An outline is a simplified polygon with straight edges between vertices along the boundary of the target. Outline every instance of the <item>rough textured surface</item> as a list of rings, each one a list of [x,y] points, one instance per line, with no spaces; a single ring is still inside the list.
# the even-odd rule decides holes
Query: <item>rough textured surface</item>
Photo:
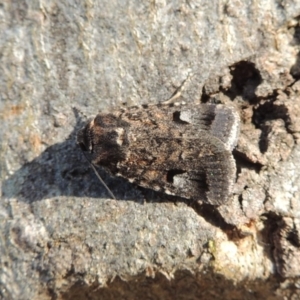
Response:
[[[300,1],[216,1],[212,0],[159,2],[117,1],[63,1],[6,1],[0,5],[0,90],[1,144],[0,153],[1,187],[0,220],[0,299],[107,299],[136,298],[140,295],[165,299],[183,299],[204,297],[208,299],[239,299],[245,295],[250,299],[299,299],[300,251],[299,238],[300,222],[299,175],[300,61],[299,57],[300,27],[297,17],[300,13]],[[74,106],[89,116],[116,106],[159,102],[170,98],[188,77],[181,100],[223,103],[234,105],[241,115],[242,129],[238,145],[234,152],[238,170],[235,192],[230,203],[220,207],[202,206],[141,189],[100,172],[119,201],[110,200],[75,144],[75,134],[86,118],[75,113]]]

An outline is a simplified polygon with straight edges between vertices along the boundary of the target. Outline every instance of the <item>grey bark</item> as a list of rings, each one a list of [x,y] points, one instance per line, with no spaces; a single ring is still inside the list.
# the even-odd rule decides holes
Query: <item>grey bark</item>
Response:
[[[300,1],[226,1],[209,0],[157,2],[116,1],[44,1],[6,1],[0,5],[0,107],[1,129],[0,278],[0,299],[118,299],[142,297],[172,299],[200,299],[266,299],[299,298],[300,252],[300,198],[299,194],[300,70],[299,48],[300,42]],[[100,111],[109,110],[116,106],[155,103],[168,99],[190,75],[180,101],[210,101],[234,105],[241,115],[242,127],[238,145],[234,151],[238,169],[236,188],[231,203],[218,207],[212,207],[172,198],[139,188],[123,180],[99,171],[119,200],[111,200],[85,161],[76,144],[76,132],[88,118]],[[73,106],[83,113],[78,115]]]

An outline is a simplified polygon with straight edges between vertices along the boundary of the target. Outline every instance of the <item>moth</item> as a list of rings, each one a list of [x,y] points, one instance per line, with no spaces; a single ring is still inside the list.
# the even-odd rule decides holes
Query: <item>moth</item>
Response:
[[[109,113],[100,113],[77,133],[77,142],[84,151],[90,151],[93,164],[103,167],[113,175],[120,176],[138,185],[168,194],[216,205],[220,205],[226,202],[232,193],[236,175],[235,161],[232,155],[232,151],[236,144],[238,139],[240,123],[239,115],[235,109],[227,105],[200,104],[162,104],[139,107],[137,106],[126,109],[117,109]]]

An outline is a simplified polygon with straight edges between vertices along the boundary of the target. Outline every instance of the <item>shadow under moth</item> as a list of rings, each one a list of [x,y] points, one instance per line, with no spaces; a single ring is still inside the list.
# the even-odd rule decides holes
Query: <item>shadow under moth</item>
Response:
[[[91,153],[93,164],[103,167],[114,175],[123,177],[140,186],[185,198],[202,201],[214,205],[221,205],[227,201],[232,192],[236,176],[236,170],[235,161],[232,155],[232,151],[238,140],[240,119],[236,110],[229,106],[209,104],[192,104],[160,104],[116,110],[110,113],[100,113],[82,129],[78,132],[77,141],[82,149]]]

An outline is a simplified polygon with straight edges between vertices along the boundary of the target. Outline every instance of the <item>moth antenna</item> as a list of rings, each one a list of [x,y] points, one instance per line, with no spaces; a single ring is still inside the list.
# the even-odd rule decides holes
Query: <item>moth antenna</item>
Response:
[[[161,102],[162,104],[166,104],[167,105],[175,102],[176,99],[180,97],[182,92],[185,88],[186,87],[186,83],[193,77],[197,74],[190,72],[189,72],[186,78],[187,79],[184,79],[182,83],[175,91],[170,98],[166,100]],[[221,55],[219,51],[219,55],[217,57],[215,64],[216,64],[219,62]],[[212,74],[208,73],[207,77],[204,80],[203,87],[205,84],[205,83],[210,76]]]
[[[180,97],[182,92],[184,89],[188,80],[195,75],[190,73],[189,73],[187,77],[182,83],[175,91],[171,97],[167,100],[162,102],[162,104],[168,104],[173,103],[176,99]]]
[[[88,162],[91,167],[95,173],[99,180],[106,189],[110,195],[114,200],[118,200],[116,198],[112,192],[103,180],[97,171],[92,162],[90,162],[85,153],[82,151],[83,154],[85,158]]]

